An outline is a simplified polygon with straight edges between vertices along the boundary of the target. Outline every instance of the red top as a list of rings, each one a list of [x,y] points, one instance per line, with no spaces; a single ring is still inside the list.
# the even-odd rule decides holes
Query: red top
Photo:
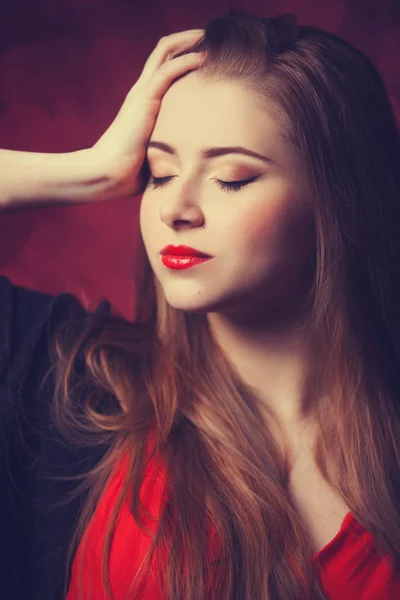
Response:
[[[327,597],[332,600],[398,600],[400,596],[400,574],[393,572],[389,558],[379,558],[375,551],[372,535],[357,522],[352,513],[348,513],[344,519],[339,532],[323,549],[313,556],[313,564],[321,568],[321,578]],[[151,544],[152,538],[138,527],[133,517],[127,499],[123,502],[110,552],[110,582],[116,600],[125,600],[128,596],[129,586],[144,554]],[[84,588],[83,599],[88,600],[107,600],[101,581],[101,548],[108,519],[123,483],[127,460],[123,460],[117,467],[109,485],[101,498],[85,533],[87,542],[84,559],[84,573],[91,573],[91,578],[84,578]],[[165,471],[160,463],[153,458],[147,467],[140,497],[146,509],[153,515],[159,515],[164,484]],[[151,576],[147,575],[138,591],[137,597],[143,600],[163,600],[162,591]],[[67,600],[78,600],[77,587],[77,555],[83,552],[81,542],[72,566],[71,580]],[[155,531],[156,523],[146,519],[145,524],[151,531]]]

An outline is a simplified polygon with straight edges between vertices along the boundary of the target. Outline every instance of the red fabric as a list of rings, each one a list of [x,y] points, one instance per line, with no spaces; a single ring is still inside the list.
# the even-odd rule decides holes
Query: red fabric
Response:
[[[400,575],[392,570],[389,558],[381,558],[377,555],[372,535],[357,522],[352,514],[348,512],[337,535],[320,551],[313,556],[313,563],[319,574],[329,600],[398,600],[400,596]],[[111,586],[116,600],[126,600],[131,581],[138,568],[146,550],[150,547],[151,537],[137,526],[126,499],[122,506],[110,552],[110,576]],[[123,460],[118,466],[112,479],[101,499],[85,533],[87,543],[84,555],[84,588],[83,599],[88,600],[107,600],[101,581],[100,559],[102,542],[108,519],[122,485],[126,469],[127,461]],[[148,465],[140,495],[145,508],[158,518],[160,513],[162,495],[165,479],[165,467],[154,458]],[[145,578],[135,597],[145,600],[163,600],[162,584],[155,582],[154,573],[150,572]],[[67,600],[78,600],[77,585],[77,558],[83,553],[83,546],[81,542],[74,560],[70,587]],[[145,525],[155,532],[156,522],[148,520]],[[215,546],[211,546],[211,552],[215,551]],[[167,560],[165,554],[162,559]]]
[[[126,457],[117,467],[113,476],[99,503],[85,534],[87,542],[84,554],[84,592],[81,597],[78,593],[78,562],[84,547],[82,541],[78,549],[73,563],[71,581],[67,600],[108,600],[101,582],[101,553],[104,535],[111,512],[122,486],[127,465]],[[131,513],[127,498],[122,505],[110,553],[110,582],[116,600],[125,599],[132,580],[132,574],[136,572],[145,553],[151,546],[151,536],[143,532],[137,525]],[[144,481],[141,489],[140,498],[145,508],[154,516],[158,516],[161,508],[161,499],[164,487],[165,478],[162,466],[154,457],[147,465]],[[137,597],[143,600],[156,600],[162,597],[157,582],[147,575],[137,593]],[[157,523],[146,518],[145,524],[151,531],[155,532]]]
[[[380,558],[377,554],[372,535],[359,524],[352,513],[348,513],[343,522],[339,532],[313,559],[315,565],[319,565],[322,571],[321,579],[329,599],[334,600],[398,600],[400,596],[400,574],[393,571],[389,557]]]

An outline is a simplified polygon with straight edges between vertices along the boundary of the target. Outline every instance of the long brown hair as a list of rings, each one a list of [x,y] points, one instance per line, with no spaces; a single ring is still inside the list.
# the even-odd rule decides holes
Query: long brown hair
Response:
[[[260,101],[274,105],[281,130],[301,153],[313,193],[316,238],[315,275],[310,298],[310,324],[321,345],[320,363],[315,366],[316,380],[323,385],[324,399],[314,409],[320,429],[315,457],[322,472],[347,503],[357,520],[373,534],[379,551],[390,554],[397,569],[400,555],[400,296],[400,151],[399,132],[383,81],[369,59],[340,37],[312,26],[298,26],[293,14],[266,19],[233,10],[207,24],[204,38],[193,49],[209,53],[201,74],[212,80],[244,82]],[[156,557],[158,548],[168,548],[164,596],[172,600],[230,600],[326,598],[311,565],[311,553],[301,521],[288,497],[286,461],[261,410],[260,401],[245,384],[211,336],[206,316],[173,309],[166,301],[142,248],[141,277],[136,286],[140,307],[136,320],[130,322],[116,314],[91,317],[78,339],[70,339],[64,326],[54,343],[54,366],[57,382],[54,407],[54,423],[74,444],[107,444],[108,452],[77,488],[88,492],[71,552],[79,540],[116,463],[124,455],[129,454],[128,477],[110,518],[103,551],[103,578],[112,599],[107,564],[111,541],[123,495],[132,486],[132,514],[142,527],[139,495],[150,426],[156,433],[156,449],[167,467],[168,495],[152,548]],[[78,355],[83,361],[87,393],[82,411],[76,411],[70,381]],[[211,565],[206,535],[213,522],[221,539],[221,559]],[[111,394],[125,410],[104,411],[101,407]],[[207,589],[208,576],[212,575],[212,589]],[[330,476],[332,464],[337,478]]]

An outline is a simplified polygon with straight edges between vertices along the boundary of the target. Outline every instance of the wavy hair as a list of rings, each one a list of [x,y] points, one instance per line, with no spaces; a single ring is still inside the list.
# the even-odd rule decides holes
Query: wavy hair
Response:
[[[324,399],[314,407],[315,419],[320,426],[314,456],[324,477],[343,498],[359,522],[373,534],[379,551],[390,555],[397,569],[400,553],[400,295],[399,131],[384,83],[370,60],[346,41],[317,27],[299,25],[291,13],[268,19],[232,10],[206,24],[204,38],[188,51],[207,51],[207,60],[198,73],[212,81],[235,81],[245,84],[258,100],[275,108],[280,128],[300,153],[311,184],[315,218],[315,270],[310,297],[310,326],[321,346],[315,379],[324,391]],[[123,456],[129,456],[128,471],[120,497],[110,516],[102,557],[104,583],[112,599],[107,560],[122,498],[131,485],[133,517],[144,530],[139,499],[146,457],[146,441],[151,430],[155,433],[156,449],[166,466],[169,493],[147,561],[163,546],[169,550],[164,572],[166,598],[173,600],[325,599],[324,590],[311,564],[311,553],[302,521],[289,500],[286,457],[272,434],[271,421],[263,414],[259,399],[239,376],[211,335],[206,314],[190,313],[168,306],[143,249],[140,258],[141,275],[137,282],[138,318],[131,322],[116,314],[93,314],[77,337],[68,334],[68,326],[59,330],[53,348],[56,389],[53,414],[56,427],[75,444],[107,444],[107,453],[76,488],[88,492],[70,554],[81,536],[116,463]],[[85,394],[82,410],[76,411],[76,388],[71,383],[78,356],[83,366]],[[218,561],[210,561],[206,534],[214,523],[222,544]],[[139,573],[132,573],[132,598],[140,577],[146,575],[146,562]],[[118,401],[118,410],[104,410],[104,401],[111,396]]]

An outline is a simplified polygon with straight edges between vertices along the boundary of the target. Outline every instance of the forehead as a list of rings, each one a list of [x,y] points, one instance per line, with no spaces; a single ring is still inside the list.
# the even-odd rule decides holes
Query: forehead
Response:
[[[161,140],[176,146],[179,152],[181,145],[187,152],[191,146],[220,145],[242,145],[246,143],[261,154],[273,144],[276,150],[286,142],[280,135],[279,126],[272,107],[262,107],[252,91],[237,82],[212,82],[194,71],[172,84],[165,94],[163,98],[151,139]]]

